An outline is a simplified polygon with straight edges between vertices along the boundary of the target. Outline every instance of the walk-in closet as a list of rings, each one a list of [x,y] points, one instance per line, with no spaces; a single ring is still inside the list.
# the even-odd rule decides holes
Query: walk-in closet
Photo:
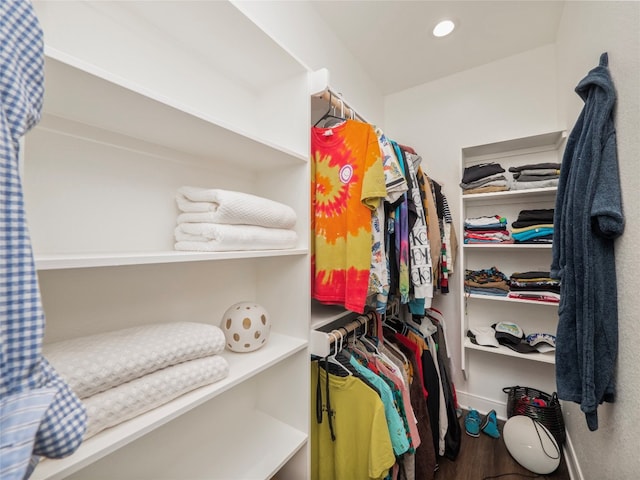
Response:
[[[638,303],[634,279],[640,265],[637,251],[640,179],[640,2],[636,1],[143,0],[8,0],[0,3],[0,231],[0,478],[10,480],[384,480],[477,480],[539,476],[552,480],[635,479],[640,468],[636,430],[640,375],[635,365]]]

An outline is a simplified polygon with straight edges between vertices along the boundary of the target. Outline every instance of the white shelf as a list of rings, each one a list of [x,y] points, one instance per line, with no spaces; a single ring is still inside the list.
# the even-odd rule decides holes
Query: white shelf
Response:
[[[309,354],[322,357],[329,355],[331,346],[330,338],[325,331],[318,330],[330,324],[345,319],[351,315],[356,316],[354,312],[345,309],[344,307],[336,305],[325,305],[315,301],[312,303],[311,316],[311,327],[309,341]]]
[[[524,354],[516,352],[504,346],[494,347],[483,346],[472,343],[469,339],[465,339],[464,346],[467,349],[475,350],[501,355],[518,358],[525,360],[533,361],[551,364],[555,364],[555,352],[543,353],[534,353]]]
[[[139,478],[158,480],[192,479],[198,480],[203,478],[225,480],[233,479],[244,480],[262,480],[270,478],[304,445],[308,438],[305,433],[262,412],[255,410],[248,413],[244,411],[240,418],[234,419],[234,425],[224,430],[226,438],[214,451],[206,442],[195,443],[188,453],[189,457],[187,462],[174,462],[170,449],[160,447],[160,453],[164,450],[169,450],[166,455],[156,455],[150,465],[145,465],[144,476]],[[228,458],[240,458],[239,449],[246,456],[245,461],[228,462]],[[123,478],[113,476],[110,478]]]
[[[273,321],[271,338],[263,348],[247,354],[224,353],[230,364],[229,376],[89,438],[70,458],[42,461],[31,478],[176,480],[272,478],[282,468],[303,479],[308,467],[309,398],[308,341],[309,336],[308,211],[310,161],[308,142],[309,96],[308,69],[231,2],[67,1],[34,1],[45,36],[45,93],[42,119],[24,141],[25,200],[37,268],[40,272],[50,342],[139,324],[183,318],[218,319],[231,302],[250,298],[266,307]],[[290,206],[296,212],[298,241],[293,249],[216,252],[173,251],[176,215],[175,191],[186,185],[246,192]],[[286,384],[289,395],[283,397],[279,387]],[[290,295],[286,302],[281,301],[282,291]]]
[[[123,135],[206,159],[217,158],[229,163],[258,171],[308,161],[308,152],[297,152],[257,137],[198,110],[104,71],[92,65],[50,48],[46,48],[46,93],[43,113],[118,134]]]
[[[314,330],[322,327],[335,321],[354,313],[346,309],[342,306],[336,305],[326,305],[313,301],[311,309],[311,329]]]
[[[485,249],[490,250],[495,249],[499,250],[504,249],[529,250],[539,250],[552,249],[552,244],[541,244],[509,243],[473,243],[467,244],[463,243],[462,247],[466,249]]]
[[[461,361],[464,374],[476,376],[483,382],[490,375],[507,378],[511,376],[522,377],[526,381],[536,377],[540,372],[533,367],[525,372],[508,362],[497,359],[496,354],[537,363],[554,364],[554,355],[536,353],[532,354],[521,354],[504,347],[495,348],[475,345],[464,334],[470,326],[493,323],[496,317],[514,321],[526,329],[536,327],[551,331],[556,329],[558,303],[478,294],[465,294],[464,289],[464,275],[458,279],[462,294],[460,299],[461,321]],[[495,162],[503,168],[508,179],[511,175],[509,168],[541,163],[561,163],[563,144],[566,138],[566,131],[554,131],[473,146],[461,149],[461,176],[466,168],[484,163]],[[510,272],[537,271],[547,271],[551,262],[552,244],[486,243],[463,243],[460,252],[460,263],[463,269],[483,269],[493,265],[508,276]],[[460,195],[461,231],[464,231],[464,219],[488,215],[499,215],[506,218],[509,226],[519,217],[521,211],[532,209],[554,209],[557,187],[535,188]],[[470,350],[493,353],[493,356],[475,355],[472,363],[468,360]]]
[[[558,303],[547,302],[532,300],[512,298],[494,295],[470,294],[465,293],[463,298],[467,299],[470,298],[490,301],[505,302],[519,303],[539,305],[558,307]]]
[[[187,435],[173,431],[171,423],[138,440],[139,448],[153,448],[155,453],[152,459],[141,457],[131,450],[123,449],[89,467],[70,476],[70,480],[108,480],[119,479],[156,480],[199,480],[203,479],[218,480],[264,480],[273,477],[287,461],[303,448],[308,438],[304,432],[256,409],[234,411],[233,406],[224,405],[232,410],[226,416],[207,411],[192,412],[180,419]],[[206,441],[211,433],[225,436],[215,449]],[[202,415],[212,414],[216,417],[204,422]],[[158,438],[162,432],[166,438]]]
[[[462,197],[463,202],[468,203],[473,203],[483,201],[493,201],[491,202],[519,199],[517,200],[528,199],[537,196],[554,196],[557,191],[557,187],[547,187],[545,188],[537,188],[518,190],[510,190],[497,192],[468,194],[463,194]]]
[[[115,253],[74,254],[35,255],[36,266],[37,270],[56,270],[76,268],[86,268],[154,264],[190,262],[216,261],[236,259],[306,255],[309,250],[298,248],[283,250],[262,250],[215,252],[184,252],[180,251]]]
[[[486,144],[463,148],[462,152],[468,164],[477,163],[488,159],[493,160],[505,157],[510,157],[558,149],[560,145],[567,135],[567,131],[556,131],[514,139],[507,139],[500,141]]]
[[[94,462],[206,402],[307,347],[307,340],[272,333],[267,344],[259,350],[248,353],[237,353],[225,351],[223,355],[227,358],[230,366],[229,375],[223,380],[188,393],[168,403],[121,424],[103,431],[84,442],[74,454],[62,460],[45,460],[36,469],[32,477],[34,480],[47,479],[51,480],[60,479]],[[246,430],[248,437],[253,434],[254,430],[252,426]]]

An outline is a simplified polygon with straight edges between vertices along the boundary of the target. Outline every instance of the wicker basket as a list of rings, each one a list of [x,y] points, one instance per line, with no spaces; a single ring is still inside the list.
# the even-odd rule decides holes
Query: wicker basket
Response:
[[[507,406],[507,417],[509,418],[515,415],[525,415],[538,421],[550,431],[560,446],[564,444],[566,437],[565,427],[560,403],[555,392],[552,395],[530,387],[513,386],[503,388],[503,392],[508,395]],[[530,400],[536,398],[544,400],[545,406],[533,404]]]

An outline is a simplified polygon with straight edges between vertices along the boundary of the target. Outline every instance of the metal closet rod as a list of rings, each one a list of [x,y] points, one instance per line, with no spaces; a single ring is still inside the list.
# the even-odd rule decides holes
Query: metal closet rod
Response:
[[[345,118],[349,117],[354,116],[359,120],[365,123],[368,123],[362,116],[358,114],[356,110],[354,109],[342,98],[342,94],[335,92],[328,88],[319,96],[325,101],[330,102],[331,106],[335,107],[337,113],[339,110],[337,109],[343,109]]]

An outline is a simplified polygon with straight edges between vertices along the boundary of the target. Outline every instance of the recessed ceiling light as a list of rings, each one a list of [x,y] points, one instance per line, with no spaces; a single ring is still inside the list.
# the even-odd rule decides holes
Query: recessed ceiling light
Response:
[[[433,35],[437,37],[443,37],[450,34],[454,30],[455,26],[454,22],[450,20],[443,20],[436,25],[433,30]]]

